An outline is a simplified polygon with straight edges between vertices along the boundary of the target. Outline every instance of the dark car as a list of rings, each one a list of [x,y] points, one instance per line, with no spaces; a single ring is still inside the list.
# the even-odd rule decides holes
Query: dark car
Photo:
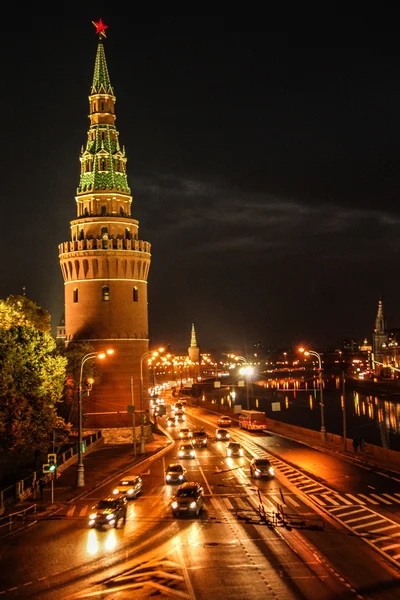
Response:
[[[226,429],[220,428],[218,429],[216,429],[216,436],[217,440],[225,441],[229,441],[230,439],[230,434]]]
[[[270,478],[274,477],[274,469],[270,462],[267,458],[253,458],[250,463],[250,471],[251,477],[258,478],[266,477]]]
[[[125,494],[117,497],[113,496],[104,498],[97,503],[93,508],[89,518],[89,526],[93,528],[112,527],[118,528],[122,525],[125,525],[127,512],[127,500]]]
[[[240,457],[244,455],[244,452],[242,447],[240,443],[236,442],[230,442],[227,446],[227,456],[230,457]]]
[[[196,447],[200,447],[203,448],[207,447],[207,434],[205,429],[204,428],[200,430],[196,430],[193,432],[192,441],[192,445]]]
[[[204,505],[204,492],[200,483],[196,482],[185,482],[177,490],[172,499],[171,508],[173,516],[184,514],[194,514],[198,517]]]
[[[186,468],[182,465],[178,463],[172,463],[167,466],[166,472],[166,484],[179,483],[184,483],[186,476]]]
[[[143,482],[141,477],[133,475],[121,480],[118,484],[113,491],[113,495],[125,495],[127,499],[136,498],[140,493],[142,488]]]

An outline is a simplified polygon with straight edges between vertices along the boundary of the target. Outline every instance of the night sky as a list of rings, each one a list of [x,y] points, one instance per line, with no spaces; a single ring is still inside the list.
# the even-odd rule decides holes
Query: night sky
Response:
[[[387,325],[399,328],[398,299],[400,291],[400,51],[396,34],[371,32],[336,36],[323,33],[318,37],[266,32],[245,32],[222,17],[157,17],[140,20],[103,14],[70,18],[42,17],[6,24],[0,39],[2,58],[2,213],[0,298],[23,292],[51,314],[54,334],[63,312],[63,283],[58,258],[58,244],[70,239],[69,222],[76,217],[75,194],[79,179],[79,153],[87,141],[89,97],[97,45],[92,19],[108,24],[105,52],[116,99],[116,126],[128,156],[128,179],[133,195],[132,216],[140,221],[139,237],[153,244],[149,283],[149,329],[151,344],[170,343],[175,352],[185,351],[190,342],[191,325],[194,321],[200,350],[229,349],[243,354],[251,351],[252,343],[262,341],[269,349],[306,343],[315,348],[340,347],[342,336],[371,341],[379,297],[383,302]]]

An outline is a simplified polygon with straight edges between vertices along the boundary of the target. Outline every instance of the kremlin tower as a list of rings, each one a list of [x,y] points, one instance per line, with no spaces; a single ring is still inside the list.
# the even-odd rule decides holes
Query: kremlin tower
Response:
[[[188,349],[188,355],[189,359],[194,366],[193,373],[193,378],[196,382],[200,372],[200,350],[197,345],[195,329],[194,324],[192,324],[191,337],[190,345]]]
[[[387,342],[388,338],[384,317],[383,310],[383,304],[381,298],[378,303],[378,307],[377,314],[375,322],[375,326],[373,334],[373,360],[379,363],[383,363],[384,356],[383,349]],[[378,374],[382,372],[382,364],[375,366],[375,372]]]
[[[101,20],[95,24],[99,37],[92,84],[89,97],[89,126],[86,142],[80,153],[80,177],[75,199],[77,216],[70,224],[71,240],[59,244],[59,258],[64,284],[65,323],[64,328],[65,344],[88,342],[97,351],[114,348],[114,356],[101,362],[101,378],[85,401],[86,427],[103,427],[121,425],[134,395],[135,408],[139,409],[141,362],[148,350],[148,302],[147,283],[151,259],[151,245],[139,238],[139,222],[131,215],[132,197],[127,177],[125,148],[121,147],[115,123],[115,97],[108,70],[104,48],[105,26]],[[144,408],[148,408],[147,387],[147,374],[144,373]]]

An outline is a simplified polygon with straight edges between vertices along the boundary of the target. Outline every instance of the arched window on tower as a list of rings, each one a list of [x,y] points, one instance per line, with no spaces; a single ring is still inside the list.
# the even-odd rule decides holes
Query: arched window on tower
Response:
[[[126,228],[125,231],[125,235],[126,239],[130,239],[132,238],[131,233],[129,228]]]
[[[139,297],[138,292],[138,288],[135,286],[133,289],[133,302],[138,302]]]
[[[100,161],[100,171],[105,171],[106,169],[106,160],[105,158],[101,158]]]
[[[78,287],[74,288],[73,293],[73,302],[76,303],[78,302],[78,288],[76,288]]]
[[[101,208],[101,214],[102,216],[106,216],[107,214],[107,207],[106,205],[102,205]]]
[[[102,289],[102,300],[105,301],[109,301],[110,297],[109,288],[108,286],[103,286]]]
[[[102,100],[101,105],[101,111],[104,111],[104,103]]]
[[[120,206],[120,216],[125,216],[125,212],[123,206]]]
[[[89,211],[87,207],[85,207],[84,211],[84,215],[85,217],[89,216]]]
[[[80,240],[84,240],[84,232],[82,227],[79,231],[79,234],[78,239]]]

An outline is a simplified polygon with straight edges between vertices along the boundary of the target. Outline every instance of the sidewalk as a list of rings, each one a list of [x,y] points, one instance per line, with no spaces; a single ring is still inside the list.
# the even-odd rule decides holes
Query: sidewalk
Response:
[[[54,483],[52,503],[52,490],[51,481],[47,482],[43,492],[43,500],[40,496],[39,489],[29,497],[22,501],[8,505],[0,520],[4,520],[11,515],[26,510],[27,519],[31,519],[46,515],[77,499],[81,496],[123,473],[133,466],[141,463],[170,444],[170,438],[159,434],[153,434],[153,440],[146,443],[145,454],[140,454],[139,446],[135,457],[133,444],[102,445],[83,456],[84,470],[84,486],[76,488],[77,462],[71,464],[61,472]],[[28,511],[27,508],[36,506]]]

